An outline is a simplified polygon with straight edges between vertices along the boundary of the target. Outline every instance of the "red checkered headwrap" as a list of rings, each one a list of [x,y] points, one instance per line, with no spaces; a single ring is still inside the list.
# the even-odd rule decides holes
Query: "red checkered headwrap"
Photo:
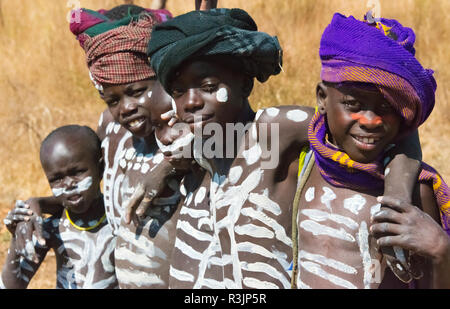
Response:
[[[87,34],[80,34],[79,39],[86,53],[86,59],[90,72],[91,78],[98,90],[102,91],[100,84],[125,84],[147,79],[156,75],[150,66],[146,54],[147,48],[151,35],[151,28],[159,22],[149,14],[136,21],[132,21],[129,25],[119,27],[90,38]]]

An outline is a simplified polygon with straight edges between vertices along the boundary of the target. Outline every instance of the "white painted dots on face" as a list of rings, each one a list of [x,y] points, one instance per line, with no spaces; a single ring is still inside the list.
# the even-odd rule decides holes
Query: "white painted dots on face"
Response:
[[[280,110],[277,108],[271,107],[266,109],[267,114],[271,117],[275,117],[279,114]]]
[[[145,97],[141,97],[139,100],[139,104],[143,105],[143,103],[144,105],[146,101]]]
[[[152,91],[150,91],[147,93],[147,97],[150,98],[152,97]]]
[[[217,102],[224,103],[228,102],[228,92],[226,88],[221,88],[217,91],[216,96]]]
[[[307,119],[308,117],[307,113],[303,111],[299,110],[290,110],[292,111],[288,111],[286,115],[289,120],[296,122],[301,122]]]

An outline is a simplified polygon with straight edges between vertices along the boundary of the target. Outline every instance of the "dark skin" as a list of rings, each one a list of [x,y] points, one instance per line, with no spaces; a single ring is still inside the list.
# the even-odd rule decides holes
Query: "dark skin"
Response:
[[[60,197],[46,198],[37,198],[32,201],[26,201],[24,205],[19,205],[12,211],[12,215],[16,216],[11,224],[6,226],[13,236],[8,261],[13,261],[17,259],[17,251],[24,246],[17,243],[25,239],[30,239],[33,229],[40,230],[38,237],[42,235],[41,228],[37,229],[34,221],[39,217],[33,216],[28,203],[34,202],[44,205],[48,204],[55,205],[59,208],[59,215],[65,217],[62,211],[67,210],[73,223],[79,220],[87,222],[99,219],[105,213],[100,187],[100,183],[103,171],[103,163],[101,158],[96,158],[92,149],[92,145],[87,142],[91,136],[82,133],[77,136],[69,136],[61,135],[54,137],[41,147],[41,165],[52,189],[57,191],[62,189],[68,191],[74,190],[80,182],[87,178],[91,178],[91,185],[83,191],[67,194],[63,193]],[[14,280],[8,277],[9,272],[6,267],[3,274],[4,282],[8,282],[10,288],[26,288],[27,283]],[[45,257],[33,252],[28,258],[39,265]],[[23,225],[26,225],[26,237],[20,236],[24,232]],[[45,244],[44,238],[42,237],[41,245]],[[28,225],[30,220],[33,222],[33,226]],[[26,221],[19,224],[15,224],[21,221]]]
[[[423,267],[424,278],[419,281],[419,285],[428,285],[434,288],[450,288],[449,267],[450,253],[450,240],[439,224],[440,220],[437,206],[431,187],[425,184],[416,185],[415,196],[412,203],[395,197],[389,196],[378,197],[377,201],[389,207],[384,207],[371,218],[373,225],[369,228],[376,241],[376,245],[382,248],[397,246],[424,257],[429,261],[429,268]],[[401,120],[392,109],[387,108],[383,97],[376,92],[367,89],[351,88],[342,88],[338,89],[319,84],[318,99],[319,111],[326,115],[330,131],[332,135],[330,141],[346,152],[352,159],[367,162],[379,155],[385,145],[394,142],[399,133]],[[376,197],[379,192],[367,192],[368,196]],[[368,136],[374,140],[361,140],[360,136]]]

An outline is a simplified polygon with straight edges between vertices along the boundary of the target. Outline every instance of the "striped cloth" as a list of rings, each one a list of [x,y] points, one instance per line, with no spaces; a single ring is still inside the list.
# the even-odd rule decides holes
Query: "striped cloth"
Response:
[[[137,15],[129,15],[119,20],[110,20],[105,16],[106,10],[93,11],[86,9],[82,9],[72,13],[73,18],[70,28],[73,33],[86,53],[86,61],[89,68],[91,78],[97,89],[101,91],[101,84],[125,84],[147,79],[155,76],[154,71],[150,67],[146,53],[149,40],[151,36],[151,30],[153,26],[166,20],[171,17],[170,12],[163,10],[146,10],[142,13]],[[74,16],[79,16],[78,20]]]

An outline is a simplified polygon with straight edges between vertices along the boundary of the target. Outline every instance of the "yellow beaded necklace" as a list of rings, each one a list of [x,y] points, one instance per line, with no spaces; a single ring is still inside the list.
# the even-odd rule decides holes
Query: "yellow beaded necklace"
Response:
[[[64,211],[66,212],[66,216],[69,221],[73,227],[81,231],[87,231],[92,230],[98,227],[106,218],[106,213],[100,218],[96,224],[90,227],[81,227],[77,225],[72,221],[70,217],[67,209]]]

